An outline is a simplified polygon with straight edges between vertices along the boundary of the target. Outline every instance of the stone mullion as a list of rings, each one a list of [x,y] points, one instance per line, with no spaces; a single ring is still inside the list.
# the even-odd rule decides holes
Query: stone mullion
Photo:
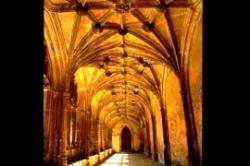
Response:
[[[88,126],[87,122],[88,120],[86,110],[84,110],[84,127],[83,131],[84,135],[83,134],[84,141],[83,139],[84,149],[84,156],[87,157],[87,138],[88,140],[87,136],[88,130]]]
[[[80,131],[81,127],[81,123],[79,122],[81,122],[79,116],[80,118],[80,113],[79,109],[76,109],[75,112],[75,125],[74,125],[75,127],[74,132],[75,130],[74,135],[74,146],[75,148],[79,148],[80,146],[80,141],[79,143],[80,139],[79,138],[81,137],[80,133],[81,129]]]
[[[76,138],[77,134],[76,127],[77,124],[76,119],[76,110],[78,109],[74,108],[72,112],[72,124],[73,122],[72,127],[72,145],[75,149],[76,145]]]
[[[72,130],[71,126],[72,120],[72,113],[73,109],[70,104],[69,108],[70,109],[66,111],[66,115],[67,125],[67,145],[66,149],[70,149],[71,148],[71,144],[72,144],[70,137],[71,139]]]
[[[91,126],[91,111],[89,107],[86,111],[86,118],[87,126],[86,124],[87,128],[87,129],[86,133],[87,131],[86,136],[86,146],[87,158],[89,158],[90,154],[90,140]]]

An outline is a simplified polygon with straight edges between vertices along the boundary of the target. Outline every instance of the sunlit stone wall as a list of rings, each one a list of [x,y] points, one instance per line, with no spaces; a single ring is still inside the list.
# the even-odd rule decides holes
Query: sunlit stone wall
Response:
[[[187,147],[186,134],[186,129],[185,122],[184,113],[181,95],[180,90],[180,86],[177,78],[172,71],[168,76],[166,84],[166,102],[167,110],[168,122],[169,128],[170,146],[172,161],[174,164],[187,165],[188,165],[187,157],[188,151]]]
[[[202,40],[202,27],[201,20],[194,33],[194,36],[192,44],[192,45],[196,46],[191,48],[190,57],[190,66],[189,70],[190,74],[190,83],[193,106],[195,115],[196,129],[197,130],[199,147],[200,154],[202,154],[202,44],[201,46]]]

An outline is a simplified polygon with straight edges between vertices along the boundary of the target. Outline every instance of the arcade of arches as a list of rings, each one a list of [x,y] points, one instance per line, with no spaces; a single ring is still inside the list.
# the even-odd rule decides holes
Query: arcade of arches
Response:
[[[116,155],[124,151],[130,154],[141,153],[151,160],[166,166],[200,166],[202,155],[202,48],[202,0],[44,0],[44,52],[45,56],[44,79],[44,164],[61,166],[72,165],[94,165],[102,163],[104,159],[112,155]]]

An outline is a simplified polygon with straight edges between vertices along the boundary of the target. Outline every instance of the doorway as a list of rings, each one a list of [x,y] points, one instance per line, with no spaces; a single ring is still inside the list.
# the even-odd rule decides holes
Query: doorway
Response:
[[[127,151],[131,150],[131,133],[128,127],[124,127],[122,131],[122,149],[123,151]]]

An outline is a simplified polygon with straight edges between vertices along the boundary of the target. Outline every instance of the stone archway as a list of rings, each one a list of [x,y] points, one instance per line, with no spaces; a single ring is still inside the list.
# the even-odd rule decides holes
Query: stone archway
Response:
[[[122,141],[122,149],[123,151],[127,151],[131,150],[131,133],[128,127],[126,126],[125,126],[122,131],[121,135]]]

